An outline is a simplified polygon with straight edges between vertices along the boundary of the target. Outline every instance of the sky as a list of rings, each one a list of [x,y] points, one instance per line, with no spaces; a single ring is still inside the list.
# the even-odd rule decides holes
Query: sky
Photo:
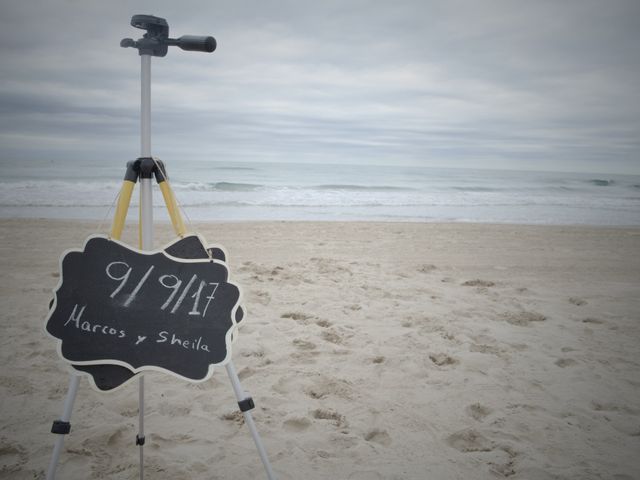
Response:
[[[130,1],[0,0],[0,164],[46,160],[125,161],[139,157],[140,60],[136,50],[119,47],[122,37],[140,38],[144,32],[129,25],[133,14],[151,14],[168,19],[172,38],[187,34],[215,36],[219,46],[213,54],[187,52],[171,47],[166,57],[152,59],[152,154],[168,162],[181,159],[223,162],[266,161],[307,163],[405,165],[640,174],[640,1],[397,0],[391,1],[342,0]]]

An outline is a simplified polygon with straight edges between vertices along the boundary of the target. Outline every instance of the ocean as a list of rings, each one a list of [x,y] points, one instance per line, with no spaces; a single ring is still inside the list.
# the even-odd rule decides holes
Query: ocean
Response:
[[[167,165],[169,177],[179,202],[189,218],[195,221],[297,220],[338,221],[472,222],[559,225],[640,226],[640,176],[518,171],[478,170],[446,168],[356,165],[327,165],[278,163],[237,163],[168,161]],[[103,220],[113,216],[112,208],[124,174],[125,162],[71,162],[39,161],[41,162],[0,163],[0,218],[41,218]],[[168,221],[157,185],[154,195],[155,218]],[[135,195],[130,214],[131,222],[137,218],[137,195]]]

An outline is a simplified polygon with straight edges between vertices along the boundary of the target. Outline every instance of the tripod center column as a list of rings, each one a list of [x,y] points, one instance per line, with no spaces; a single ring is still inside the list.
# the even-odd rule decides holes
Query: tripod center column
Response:
[[[140,157],[151,157],[151,55],[141,55],[141,152]]]
[[[141,60],[141,158],[151,158],[151,55],[143,54]],[[152,179],[144,176],[140,179],[140,248],[144,250],[149,250],[153,249],[153,211],[152,188]]]

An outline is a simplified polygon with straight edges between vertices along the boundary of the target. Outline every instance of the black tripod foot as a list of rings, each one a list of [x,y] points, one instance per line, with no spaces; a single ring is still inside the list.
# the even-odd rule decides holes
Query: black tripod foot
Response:
[[[239,406],[241,412],[245,412],[255,408],[254,400],[250,397],[248,397],[243,400],[238,402],[238,406]]]
[[[58,434],[69,434],[71,427],[70,423],[60,420],[55,420],[53,423],[51,430],[51,433]]]

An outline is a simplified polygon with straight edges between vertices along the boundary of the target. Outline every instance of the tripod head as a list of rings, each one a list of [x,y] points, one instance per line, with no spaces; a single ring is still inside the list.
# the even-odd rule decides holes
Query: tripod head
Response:
[[[137,48],[140,55],[147,55],[163,57],[167,54],[168,46],[177,46],[183,50],[190,51],[198,51],[212,53],[216,48],[216,40],[211,36],[206,36],[184,35],[176,39],[169,38],[169,27],[167,21],[163,18],[157,17],[150,15],[134,15],[131,19],[131,26],[147,31],[142,37],[136,41],[130,38],[126,38],[120,41],[120,46],[124,48],[129,47]]]

